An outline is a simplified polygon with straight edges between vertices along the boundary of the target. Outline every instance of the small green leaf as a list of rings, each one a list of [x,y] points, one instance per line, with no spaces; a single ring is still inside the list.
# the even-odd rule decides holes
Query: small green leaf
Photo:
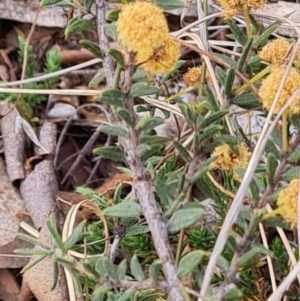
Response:
[[[101,124],[103,125],[99,126],[97,130],[101,132],[115,136],[118,136],[128,138],[129,136],[127,130],[120,126],[108,124]]]
[[[200,135],[199,140],[199,144],[203,141],[209,138],[213,138],[215,135],[217,133],[224,128],[222,127],[224,126],[218,125],[212,125],[212,126],[208,128]]]
[[[267,168],[267,178],[269,186],[274,184],[274,180],[275,174],[278,164],[277,160],[274,154],[273,153],[269,153],[268,155]]]
[[[198,204],[188,204],[183,207],[183,208],[176,211],[172,216],[168,222],[168,229],[170,233],[175,233],[181,230],[182,229],[189,227],[195,223],[200,220],[205,213],[204,207]]]
[[[182,144],[177,141],[173,141],[173,144],[174,146],[178,151],[180,155],[184,160],[186,163],[190,163],[191,162],[191,158],[187,150],[182,145]]]
[[[65,29],[64,35],[67,37],[72,34],[78,33],[83,31],[93,29],[95,26],[95,21],[90,19],[85,19],[78,16],[70,20]]]
[[[97,72],[90,81],[88,85],[88,87],[92,89],[92,88],[96,88],[105,78],[105,74],[103,69],[99,69]]]
[[[34,261],[30,262],[24,267],[23,268],[21,271],[22,274],[26,272],[26,271],[30,269],[37,264],[49,256],[47,255],[43,255],[41,256],[36,258]]]
[[[290,181],[299,177],[299,166],[294,166],[289,169],[283,174],[281,178],[283,181],[290,182]]]
[[[118,36],[116,27],[116,23],[114,22],[110,23],[107,23],[104,25],[105,33],[108,37],[112,38],[112,40],[117,42],[118,40]]]
[[[131,260],[130,265],[131,272],[134,277],[139,281],[141,281],[145,279],[145,276],[142,268],[136,255],[135,253]]]
[[[127,228],[126,233],[126,235],[124,236],[128,237],[138,235],[144,234],[149,232],[150,230],[148,226],[144,225],[134,225],[132,226]]]
[[[251,249],[243,254],[240,259],[240,265],[242,266],[251,264],[251,260],[256,256],[260,254],[268,255],[272,255],[272,252],[258,245],[253,245]]]
[[[102,102],[112,106],[124,108],[124,104],[121,91],[117,89],[107,89],[100,95],[99,102]]]
[[[217,102],[211,90],[208,86],[207,84],[205,87],[205,94],[206,92],[209,108],[210,108],[212,112],[217,112],[219,111],[219,107]]]
[[[123,162],[125,161],[125,157],[123,151],[119,148],[115,146],[103,146],[105,147],[101,147],[93,149],[93,153],[101,156],[105,158],[110,159],[115,162]]]
[[[132,123],[132,120],[130,112],[126,109],[119,107],[118,106],[115,112],[118,118],[122,119],[123,120],[129,125],[133,124]]]
[[[155,189],[161,203],[167,208],[169,207],[171,203],[174,198],[173,194],[168,185],[165,181],[163,181],[158,178],[156,178],[155,185]]]
[[[119,278],[114,266],[114,265],[110,260],[108,257],[104,257],[103,260],[103,266],[106,273],[114,282],[118,282],[119,280]]]
[[[54,261],[53,260],[52,276],[52,283],[50,289],[50,291],[53,291],[54,290],[56,286],[58,281],[59,271],[58,263]]]
[[[40,2],[40,6],[44,7],[47,6],[58,4],[60,2],[62,2],[62,0],[43,0]]]
[[[191,272],[193,272],[198,265],[206,254],[204,251],[200,250],[196,250],[189,253],[182,258],[181,259],[179,263],[178,269],[178,273],[181,278],[188,276]]]
[[[103,285],[97,286],[93,292],[93,296],[98,297],[103,296],[108,293],[111,289],[111,286],[105,284]]]
[[[106,20],[109,21],[117,21],[118,19],[118,18],[120,11],[119,9],[111,9],[113,10],[109,10],[106,14]]]
[[[46,223],[49,233],[50,239],[54,242],[57,247],[61,249],[61,251],[65,254],[67,251],[67,249],[65,245],[62,241],[61,236],[58,231],[56,226],[56,222],[53,215],[49,215],[51,216],[46,219]]]
[[[191,181],[193,183],[197,182],[203,175],[207,173],[207,172],[210,168],[210,164],[215,160],[217,159],[217,156],[214,156],[201,163],[198,167],[196,172],[193,177]]]
[[[225,84],[224,87],[225,93],[227,96],[231,96],[232,92],[232,88],[235,77],[235,70],[234,68],[230,68],[227,73],[226,76]]]
[[[140,81],[147,82],[149,80],[149,76],[145,70],[141,68],[137,68],[132,78],[133,81],[136,82],[142,82]]]
[[[218,66],[215,67],[215,72],[217,80],[224,86],[225,86],[226,80],[226,73]]]
[[[126,274],[127,268],[127,263],[126,259],[123,259],[119,265],[118,264],[117,273],[120,280],[123,280]]]
[[[230,267],[230,263],[224,256],[220,255],[218,258],[217,265],[219,268],[225,272],[227,272],[228,271]]]
[[[186,121],[190,127],[193,127],[196,119],[196,117],[192,110],[191,110],[190,106],[182,101],[177,103],[184,116]]]
[[[250,181],[249,189],[251,194],[251,199],[256,203],[254,204],[258,204],[259,196],[259,189],[257,184],[255,180],[256,179],[252,179],[251,183]]]
[[[119,50],[112,48],[111,47],[108,51],[108,53],[123,69],[125,65],[124,58],[122,54]]]
[[[129,217],[133,217],[137,218],[140,216],[141,212],[141,210],[140,205],[133,201],[124,201],[120,203],[109,207],[108,207],[103,211],[104,215],[111,216],[119,217],[122,218]]]
[[[278,20],[265,29],[264,30],[263,32],[257,39],[254,43],[253,46],[256,50],[258,48],[263,44],[264,44],[267,39],[271,36],[273,32],[278,29],[282,22],[283,21]]]
[[[99,58],[103,58],[103,54],[98,44],[89,40],[80,40],[79,43],[81,46],[88,50],[97,57]]]
[[[150,266],[149,271],[150,276],[153,282],[156,283],[159,281],[159,275],[161,267],[161,260],[154,260]]]
[[[95,271],[100,275],[104,275],[105,274],[104,263],[103,265],[104,257],[100,257],[96,259],[95,267]]]
[[[215,55],[219,58],[225,62],[233,68],[236,69],[237,67],[237,62],[227,55],[218,53],[214,53],[214,55]],[[225,77],[226,76],[225,72],[221,69],[224,73]]]
[[[121,202],[122,185],[122,184],[123,183],[119,183],[116,189],[115,190],[113,198],[115,204],[117,204]]]
[[[257,109],[261,107],[261,104],[258,99],[254,94],[250,92],[246,92],[246,93],[241,94],[236,97],[232,100],[232,103],[242,108],[247,109],[252,109],[257,108]]]
[[[247,42],[247,37],[241,30],[239,26],[235,23],[233,19],[229,19],[229,17],[226,21],[230,28],[236,40],[243,46],[245,46]]]
[[[133,84],[131,88],[130,93],[134,98],[143,96],[147,95],[151,95],[156,94],[160,92],[160,89],[154,86],[149,85],[147,82],[141,81]]]
[[[131,300],[131,299],[135,294],[136,290],[135,288],[131,288],[127,290],[115,301],[126,301]]]
[[[69,250],[81,239],[83,235],[83,231],[85,226],[85,221],[82,221],[73,231],[72,233],[65,243],[65,246],[67,250]]]
[[[297,147],[289,156],[288,160],[290,163],[294,163],[300,160],[300,146],[297,146]]]
[[[137,148],[137,155],[141,157],[142,157],[143,160],[145,160],[152,155],[161,149],[162,147],[161,145],[155,144],[150,145],[148,144],[139,144],[139,146]]]
[[[138,122],[135,127],[136,130],[140,130],[147,131],[151,130],[160,125],[164,123],[164,121],[162,118],[156,117],[152,117],[146,116],[142,118],[138,121]]]
[[[141,144],[156,145],[162,145],[162,146],[166,144],[170,139],[166,137],[159,136],[153,135],[146,135],[142,134],[140,138],[140,142]]]
[[[207,117],[199,124],[199,128],[202,130],[206,127],[217,121],[219,121],[223,118],[222,117],[229,113],[229,111],[218,111],[220,112],[213,113],[211,114]]]
[[[17,236],[22,239],[39,246],[46,250],[51,250],[50,246],[47,245],[37,238],[34,237],[26,234],[24,233],[18,233]]]
[[[23,248],[21,249],[16,249],[15,248],[14,253],[22,255],[32,255],[30,256],[39,255],[44,255],[49,256],[53,254],[55,252],[51,250],[39,249],[34,249],[36,248],[31,249]]]
[[[226,300],[240,300],[243,296],[243,292],[239,289],[235,287],[225,292],[223,298]]]
[[[237,68],[238,71],[242,71],[242,69],[247,59],[248,54],[251,48],[253,40],[252,36],[251,38],[248,39],[246,44],[238,61]]]
[[[164,10],[171,10],[181,8],[183,8],[184,5],[182,1],[178,0],[156,0],[155,2],[157,6],[161,7]]]

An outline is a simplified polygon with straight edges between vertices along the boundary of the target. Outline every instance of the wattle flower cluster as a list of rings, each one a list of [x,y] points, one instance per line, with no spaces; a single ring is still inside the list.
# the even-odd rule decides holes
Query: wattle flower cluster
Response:
[[[136,59],[138,64],[151,74],[171,72],[173,70],[180,55],[180,47],[169,34],[168,25],[162,10],[154,4],[149,2],[136,2],[124,6],[123,10],[120,12],[117,24],[117,29],[121,42],[128,50],[136,53]]]

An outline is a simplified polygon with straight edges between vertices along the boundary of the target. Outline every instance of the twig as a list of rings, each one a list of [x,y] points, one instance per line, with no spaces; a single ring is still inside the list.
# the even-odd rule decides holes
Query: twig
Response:
[[[47,79],[66,74],[93,65],[102,62],[102,59],[96,58],[80,64],[67,68],[51,73],[47,74],[45,74],[35,77],[32,78],[15,81],[9,82],[2,82],[0,83],[0,87],[5,87],[12,86],[21,85],[34,82],[38,82],[43,81]]]
[[[115,71],[113,59],[108,54],[109,47],[109,43],[108,39],[105,34],[105,23],[106,21],[105,16],[106,12],[105,5],[105,1],[103,0],[98,0],[96,1],[97,13],[97,24],[99,43],[100,48],[104,54],[105,56],[103,60],[103,65],[104,71],[106,78],[107,87],[112,87],[114,83],[114,75]]]
[[[140,132],[135,129],[134,125],[129,125],[128,127],[130,138],[128,139],[120,138],[120,142],[124,149],[127,163],[134,173],[134,183],[140,202],[143,214],[145,217],[152,235],[154,245],[157,253],[162,262],[162,267],[168,286],[168,292],[171,301],[183,301],[184,299],[180,286],[182,286],[177,275],[177,271],[175,265],[173,253],[170,245],[168,241],[168,234],[166,222],[163,219],[158,209],[152,188],[151,175],[146,171],[142,160],[137,153],[137,148],[139,144],[139,138]],[[133,104],[133,99],[129,92],[132,84],[132,77],[135,70],[134,61],[135,57],[133,53],[129,53],[127,65],[124,76],[124,82],[122,88],[123,97],[126,108],[129,110],[133,120],[135,120],[135,116]]]

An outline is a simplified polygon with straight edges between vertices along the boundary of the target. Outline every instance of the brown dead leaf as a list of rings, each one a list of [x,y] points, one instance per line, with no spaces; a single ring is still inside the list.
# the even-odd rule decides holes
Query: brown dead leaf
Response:
[[[67,215],[72,205],[75,205],[86,199],[84,196],[76,193],[59,191],[58,193],[58,197],[57,201],[59,201],[59,205],[65,217]],[[93,212],[93,211],[85,207],[80,210],[77,213],[75,221],[75,226],[79,224],[82,220],[87,220],[92,216]]]
[[[8,257],[0,256],[0,270],[6,268],[23,268],[28,262],[30,258],[28,257],[16,256],[12,256]],[[5,245],[1,246],[0,247],[0,254],[15,255],[14,252],[15,249],[19,249],[23,248],[28,249],[33,247],[34,246],[30,243],[17,237],[16,237],[13,241]],[[24,232],[20,227],[18,232]]]
[[[9,75],[8,75],[6,67],[2,65],[0,65],[0,77],[1,81],[4,81],[5,82],[9,80]]]
[[[0,300],[5,301],[20,301],[19,297],[18,296],[20,292],[20,288],[13,274],[9,270],[5,269],[0,269]]]
[[[0,109],[3,116],[4,116],[1,121],[1,127],[3,138],[4,149],[5,157],[6,164],[9,177],[12,182],[19,179],[23,179],[25,175],[23,165],[24,160],[25,138],[25,134],[21,124],[17,124],[16,121],[18,114],[15,110],[13,105],[9,103],[0,103]]]
[[[106,195],[110,198],[113,194],[119,183],[122,183],[122,188],[124,188],[128,187],[132,185],[132,177],[127,174],[123,173],[115,173],[111,178],[106,181],[99,187],[95,190],[101,195]]]
[[[14,240],[18,231],[19,227],[19,213],[24,212],[25,210],[25,204],[21,197],[17,191],[12,185],[9,179],[5,166],[4,160],[0,157],[0,246],[6,245]]]
[[[41,228],[44,224],[46,219],[50,213],[54,206],[58,188],[54,169],[53,164],[51,160],[44,160],[36,165],[34,169],[26,178],[21,184],[20,189],[21,194],[26,202],[26,207],[32,219],[34,224],[37,229]]]

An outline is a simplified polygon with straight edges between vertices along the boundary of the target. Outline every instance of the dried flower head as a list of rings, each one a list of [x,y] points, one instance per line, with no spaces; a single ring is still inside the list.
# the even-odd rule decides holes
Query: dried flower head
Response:
[[[229,17],[234,14],[244,9],[242,8],[247,9],[255,8],[253,9],[263,8],[265,7],[267,0],[218,0],[218,2],[222,8],[226,11],[226,14],[225,15]]]
[[[271,107],[281,81],[286,70],[286,67],[282,66],[273,69],[273,71],[263,80],[261,85],[259,89],[259,95],[261,99],[263,106],[266,110],[270,110]],[[295,68],[291,68],[286,81],[274,110],[274,113],[278,113],[283,106],[296,90],[300,88],[300,75]],[[300,96],[298,96],[290,106],[287,111],[291,115],[300,113]]]
[[[274,211],[280,214],[285,221],[290,224],[293,229],[297,224],[297,214],[298,216],[297,207],[297,202],[299,190],[299,179],[295,179],[290,182],[290,183],[287,188],[284,189],[279,192],[277,203],[278,209]]]
[[[243,180],[242,179],[238,173],[234,170],[237,167],[246,168],[248,165],[251,155],[250,151],[248,153],[248,148],[243,144],[242,143],[238,145],[239,155],[238,157],[233,151],[228,144],[225,144],[215,148],[215,149],[211,156],[219,156],[216,160],[211,163],[210,167],[213,169],[220,169],[228,171],[231,171],[233,174],[233,178],[239,181]]]
[[[290,47],[290,45],[285,39],[279,38],[271,41],[265,45],[259,53],[260,58],[267,62],[268,62],[274,65],[279,65],[284,63],[287,53]]]
[[[180,55],[180,46],[172,37],[168,35],[161,43],[158,47],[155,48],[151,47],[147,47],[141,48],[139,52],[137,52],[137,62],[142,64],[141,67],[151,74],[171,72],[175,67],[177,61]]]
[[[184,74],[183,79],[183,80],[187,85],[192,86],[200,82],[202,73],[202,67],[200,66],[197,67],[189,68],[187,72]],[[206,75],[206,81],[211,81],[211,79],[209,75],[207,73]]]
[[[154,4],[149,2],[136,2],[124,6],[124,7],[120,14],[116,23],[118,33],[123,45],[127,47],[131,51],[138,52],[142,48],[149,48],[154,49],[161,45],[161,41],[165,39],[168,35],[168,25],[162,10]]]

